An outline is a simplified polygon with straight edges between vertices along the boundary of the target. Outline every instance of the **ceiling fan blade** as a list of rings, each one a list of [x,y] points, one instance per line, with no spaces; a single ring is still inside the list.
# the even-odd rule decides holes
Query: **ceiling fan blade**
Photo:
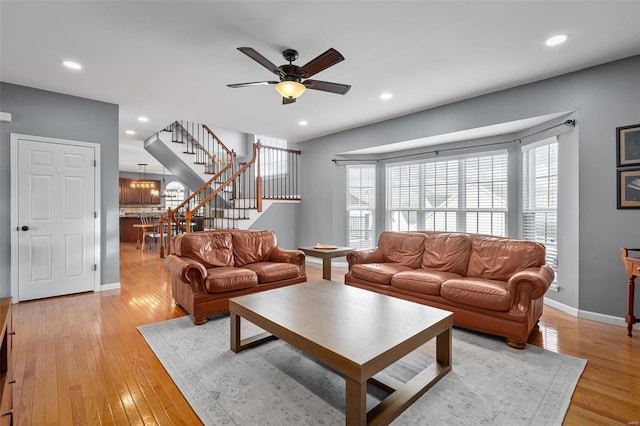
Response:
[[[282,103],[283,105],[290,104],[296,102],[296,98],[289,98],[283,97],[283,101]]]
[[[299,76],[303,78],[308,78],[346,59],[334,48],[331,48],[326,51],[299,68]]]
[[[315,80],[305,80],[302,84],[309,89],[310,89],[328,92],[337,94],[344,95],[350,90],[351,86],[344,84],[330,82]]]
[[[240,47],[236,49],[245,54],[266,68],[273,73],[279,75],[280,72],[277,66],[254,49],[250,47]]]
[[[235,88],[246,87],[254,86],[269,85],[277,84],[280,82],[274,81],[260,81],[258,82],[248,82],[244,83],[228,84],[227,86],[231,88]]]

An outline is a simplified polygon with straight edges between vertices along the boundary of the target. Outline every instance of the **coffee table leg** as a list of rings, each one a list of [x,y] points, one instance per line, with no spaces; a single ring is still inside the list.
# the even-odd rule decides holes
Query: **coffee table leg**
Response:
[[[451,367],[452,363],[452,330],[453,329],[449,328],[436,337],[436,360],[440,367],[445,368]]]
[[[242,350],[241,344],[240,327],[240,323],[241,317],[233,312],[230,312],[230,342],[231,350],[236,353]]]
[[[323,279],[327,280],[331,280],[331,273],[332,259],[330,258],[324,257],[323,260]]]
[[[277,337],[265,331],[256,335],[241,339],[241,316],[236,313],[232,310],[230,310],[230,349],[236,353],[271,340],[277,339]]]
[[[352,425],[363,426],[367,424],[366,398],[367,382],[358,382],[348,377],[345,377],[346,383],[346,424],[351,426]]]

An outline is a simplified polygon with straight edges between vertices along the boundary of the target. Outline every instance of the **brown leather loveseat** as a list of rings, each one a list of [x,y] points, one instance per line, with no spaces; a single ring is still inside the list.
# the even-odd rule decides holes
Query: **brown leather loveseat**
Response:
[[[345,277],[346,284],[447,310],[454,313],[454,324],[466,328],[506,337],[508,344],[516,349],[524,348],[530,334],[537,325],[543,309],[543,297],[554,278],[554,272],[545,262],[545,247],[539,243],[516,239],[474,234],[423,231],[409,233],[393,232],[382,232],[376,249],[351,251],[347,256],[349,270]]]
[[[237,230],[216,230],[188,233],[177,236],[173,241],[174,253],[165,258],[164,264],[171,273],[172,293],[175,301],[187,311],[196,325],[205,323],[209,315],[229,311],[229,298],[307,281],[305,270],[305,254],[298,250],[289,250],[278,247],[275,233],[270,231]]]

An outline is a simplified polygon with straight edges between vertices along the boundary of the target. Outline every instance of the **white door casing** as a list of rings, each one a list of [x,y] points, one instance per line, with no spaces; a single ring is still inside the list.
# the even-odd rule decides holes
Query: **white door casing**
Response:
[[[99,167],[99,144],[11,134],[12,172],[12,261],[12,295],[15,301],[20,301],[97,290],[100,284],[97,268],[99,256]]]

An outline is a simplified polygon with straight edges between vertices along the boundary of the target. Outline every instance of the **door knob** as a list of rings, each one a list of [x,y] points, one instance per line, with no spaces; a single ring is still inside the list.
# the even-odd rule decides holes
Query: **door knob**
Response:
[[[27,231],[29,230],[29,226],[24,225],[24,226],[21,227],[22,232],[23,231]]]

